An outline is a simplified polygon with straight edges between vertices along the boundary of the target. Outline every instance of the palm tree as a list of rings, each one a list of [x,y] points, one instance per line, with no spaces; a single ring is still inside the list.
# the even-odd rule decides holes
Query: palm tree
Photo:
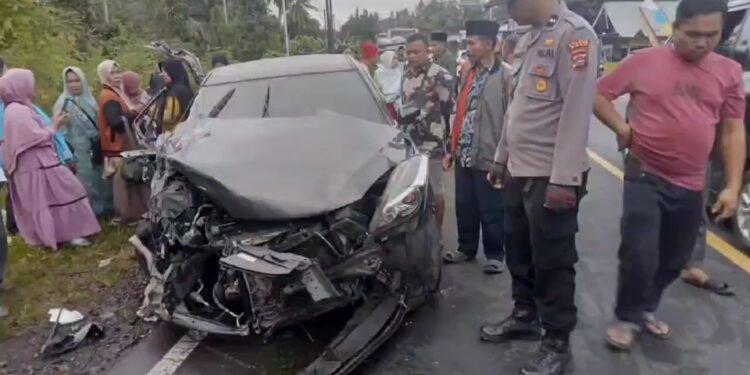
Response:
[[[315,28],[319,25],[316,20],[312,17],[310,12],[319,10],[311,2],[311,0],[286,0],[285,3],[287,11],[287,18],[290,35],[293,38],[301,32]],[[284,0],[267,0],[271,3],[273,3],[281,14],[283,9],[282,2]]]

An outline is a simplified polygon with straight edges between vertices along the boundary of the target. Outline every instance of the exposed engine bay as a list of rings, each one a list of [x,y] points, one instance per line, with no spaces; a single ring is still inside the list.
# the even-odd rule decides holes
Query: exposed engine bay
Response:
[[[143,175],[153,190],[147,218],[139,227],[137,236],[131,239],[151,277],[139,315],[145,319],[169,321],[187,328],[214,334],[241,336],[258,335],[268,340],[281,328],[305,322],[328,312],[349,306],[357,308],[354,316],[324,354],[305,371],[311,374],[347,374],[398,329],[406,312],[420,305],[440,282],[439,231],[434,220],[426,156],[413,156],[398,132],[382,125],[370,128],[364,123],[358,131],[374,132],[365,142],[373,142],[372,147],[354,144],[361,157],[312,161],[328,165],[317,169],[336,191],[313,191],[275,200],[274,191],[263,189],[269,182],[245,181],[252,178],[221,174],[229,160],[203,158],[194,163],[196,154],[209,154],[214,147],[230,147],[238,129],[231,124],[213,123],[210,135],[202,134],[200,142],[167,154],[143,154],[154,173]],[[351,143],[337,123],[362,121],[339,116],[306,119],[305,127],[316,133],[335,132],[342,135],[339,150]],[[297,173],[290,165],[274,184],[311,181],[308,190],[315,184],[315,177]],[[261,148],[265,141],[256,128],[254,145]],[[299,150],[304,144],[291,140],[288,147]],[[317,196],[321,200],[312,205],[306,203]],[[234,162],[242,163],[244,158],[234,155]],[[310,168],[302,162],[295,161],[302,168]],[[246,177],[254,174],[246,166]]]

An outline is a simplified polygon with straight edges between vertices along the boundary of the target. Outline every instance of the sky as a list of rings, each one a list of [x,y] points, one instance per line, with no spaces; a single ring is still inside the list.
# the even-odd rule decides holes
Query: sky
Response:
[[[354,13],[356,8],[378,12],[383,17],[387,17],[391,11],[396,11],[406,8],[413,9],[420,0],[332,0],[334,11],[335,23],[338,28]],[[321,20],[324,18],[323,13],[325,6],[325,0],[313,0],[314,5],[319,8],[320,14],[316,17]]]

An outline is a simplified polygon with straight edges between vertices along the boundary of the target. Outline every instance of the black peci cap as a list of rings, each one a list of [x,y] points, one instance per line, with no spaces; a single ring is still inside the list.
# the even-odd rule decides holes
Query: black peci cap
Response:
[[[487,20],[474,20],[466,22],[466,36],[478,36],[497,37],[499,30],[499,26],[496,22]]]
[[[448,37],[447,33],[443,32],[433,32],[431,35],[431,41],[438,42],[442,42],[444,43],[448,41]]]

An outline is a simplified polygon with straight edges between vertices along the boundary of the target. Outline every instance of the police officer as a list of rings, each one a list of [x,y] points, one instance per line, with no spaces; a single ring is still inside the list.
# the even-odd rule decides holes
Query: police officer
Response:
[[[509,0],[509,14],[521,25],[531,25],[532,29],[519,40],[513,65],[514,89],[503,134],[495,156],[495,164],[487,177],[496,187],[504,190],[506,261],[512,277],[513,313],[499,324],[486,325],[481,328],[482,340],[497,342],[529,337],[543,336],[538,351],[520,371],[524,374],[564,374],[573,363],[568,339],[576,324],[577,309],[574,302],[577,255],[575,237],[578,230],[578,205],[585,192],[588,165],[586,150],[590,121],[595,98],[598,61],[597,37],[590,25],[558,0]]]

